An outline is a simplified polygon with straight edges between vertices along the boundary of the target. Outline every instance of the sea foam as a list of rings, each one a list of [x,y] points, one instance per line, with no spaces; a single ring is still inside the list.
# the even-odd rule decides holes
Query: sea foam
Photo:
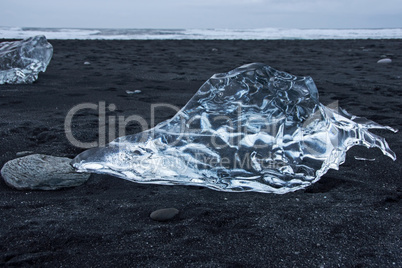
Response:
[[[274,28],[246,29],[88,29],[66,28],[50,28],[8,27],[0,27],[0,38],[7,39],[22,39],[38,35],[44,35],[49,39],[69,39],[92,40],[196,40],[267,40],[288,39],[292,40],[297,39],[315,40],[324,39],[402,39],[402,28],[380,29],[296,29]]]

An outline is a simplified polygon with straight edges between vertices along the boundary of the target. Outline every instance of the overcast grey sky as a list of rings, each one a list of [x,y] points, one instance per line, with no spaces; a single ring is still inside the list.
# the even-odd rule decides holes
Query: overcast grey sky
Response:
[[[81,0],[0,0],[0,26],[33,27],[113,28],[261,28],[272,27],[297,28],[402,28],[402,0],[202,0],[198,1],[192,0]]]

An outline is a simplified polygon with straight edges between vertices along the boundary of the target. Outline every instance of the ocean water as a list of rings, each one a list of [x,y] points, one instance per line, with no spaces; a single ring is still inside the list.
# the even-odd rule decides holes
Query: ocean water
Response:
[[[0,39],[21,39],[37,35],[44,35],[49,39],[63,39],[100,40],[104,39],[123,40],[166,40],[171,39],[178,40],[182,40],[186,39],[191,40],[234,40],[238,39],[243,40],[304,39],[310,40],[327,39],[402,39],[402,28],[378,29],[298,29],[272,28],[250,29],[88,29],[66,28],[45,28],[13,27],[0,27]]]

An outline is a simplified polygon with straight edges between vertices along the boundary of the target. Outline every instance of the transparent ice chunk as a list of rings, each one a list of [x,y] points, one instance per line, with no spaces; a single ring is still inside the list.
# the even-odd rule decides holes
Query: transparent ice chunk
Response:
[[[206,81],[192,98],[172,119],[162,122],[152,129],[133,135],[121,137],[102,148],[93,148],[79,154],[71,163],[79,171],[84,172],[105,173],[139,183],[176,184],[203,186],[222,191],[252,191],[281,194],[304,188],[319,180],[330,168],[335,169],[344,162],[346,151],[354,145],[361,145],[380,148],[384,154],[395,160],[395,156],[384,139],[369,132],[371,128],[394,130],[390,127],[385,127],[364,118],[353,116],[340,109],[326,107],[319,102],[317,89],[311,77],[299,77],[280,71],[258,62],[242,66],[227,73],[216,74]]]
[[[38,73],[45,71],[52,57],[53,51],[52,45],[46,40],[45,36],[35,36],[20,41],[10,42],[4,42],[0,43],[0,84],[4,84],[6,83],[10,84],[33,83],[38,77]]]

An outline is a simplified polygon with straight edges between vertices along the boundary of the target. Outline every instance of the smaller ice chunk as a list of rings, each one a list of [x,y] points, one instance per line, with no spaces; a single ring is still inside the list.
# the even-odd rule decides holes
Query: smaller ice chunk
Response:
[[[4,42],[0,43],[0,84],[12,84],[33,83],[38,77],[38,73],[45,71],[53,55],[53,46],[47,41],[45,36],[41,35],[28,38],[20,41],[10,42]]]

